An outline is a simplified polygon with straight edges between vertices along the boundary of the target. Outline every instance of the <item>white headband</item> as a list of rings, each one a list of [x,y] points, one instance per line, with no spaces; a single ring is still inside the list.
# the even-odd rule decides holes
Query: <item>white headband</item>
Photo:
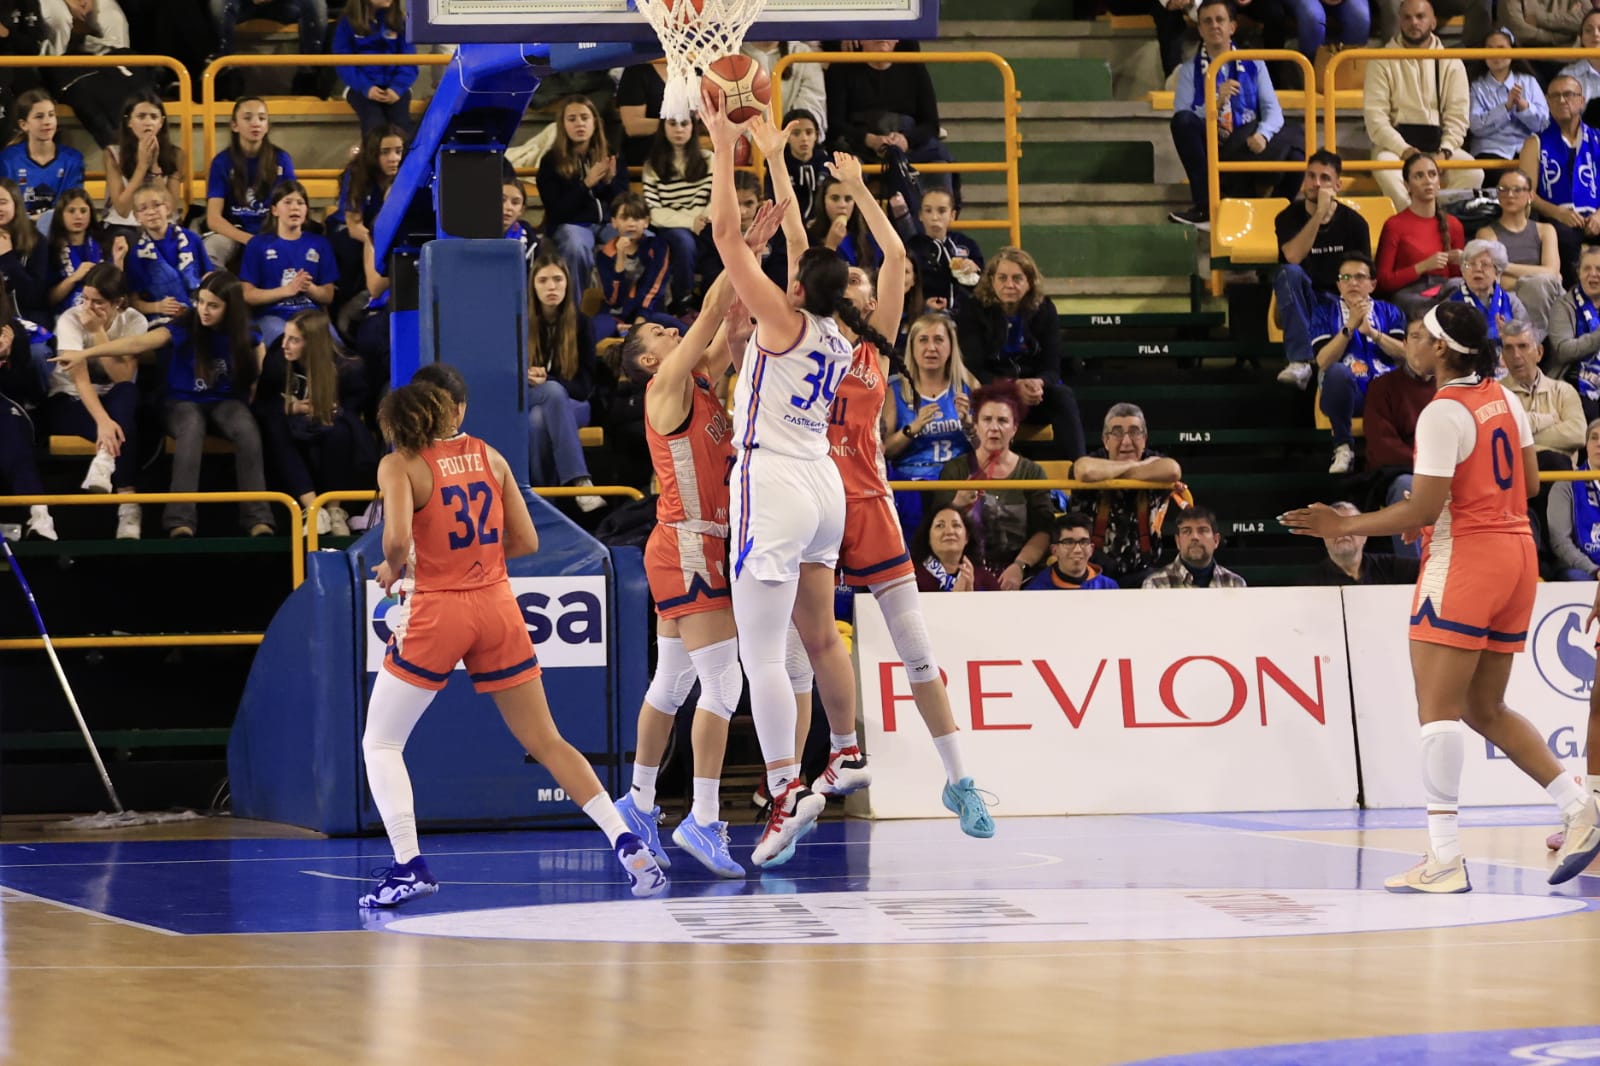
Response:
[[[1426,312],[1423,322],[1429,333],[1434,339],[1443,341],[1448,348],[1458,353],[1465,354],[1472,354],[1472,350],[1449,336],[1438,321],[1437,312],[1437,304]]]

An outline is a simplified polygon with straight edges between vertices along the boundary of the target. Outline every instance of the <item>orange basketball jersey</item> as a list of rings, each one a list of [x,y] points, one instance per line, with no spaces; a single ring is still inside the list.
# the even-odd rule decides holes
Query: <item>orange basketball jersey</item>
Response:
[[[1457,463],[1445,512],[1433,528],[1433,542],[1480,533],[1509,533],[1531,536],[1527,507],[1528,496],[1523,465],[1519,425],[1509,406],[1517,402],[1496,379],[1470,384],[1448,383],[1439,390],[1433,402],[1454,402],[1463,405],[1472,417],[1477,436],[1469,456]]]
[[[880,365],[878,350],[874,344],[864,341],[855,347],[849,369],[838,388],[830,413],[828,431],[830,450],[842,478],[847,501],[889,496],[881,430],[881,415],[886,396],[886,383]]]
[[[418,453],[432,471],[434,483],[432,495],[417,507],[413,517],[414,575],[417,592],[477,589],[507,580],[503,542],[504,514],[499,488],[485,443],[464,433],[449,439],[435,442]]]
[[[661,485],[656,515],[660,523],[693,532],[725,537],[729,534],[729,477],[733,464],[732,423],[712,390],[710,380],[697,375],[694,379],[690,411],[686,421],[674,433],[664,435],[655,431],[646,418],[646,436],[653,467]]]

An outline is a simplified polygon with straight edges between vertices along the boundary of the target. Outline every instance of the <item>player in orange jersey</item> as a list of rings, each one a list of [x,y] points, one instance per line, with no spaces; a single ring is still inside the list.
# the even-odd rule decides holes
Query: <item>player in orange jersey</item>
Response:
[[[391,907],[439,889],[419,851],[411,785],[402,749],[418,720],[458,663],[463,661],[477,691],[491,694],[512,734],[607,835],[637,897],[658,895],[668,883],[644,841],[629,830],[585,758],[558,734],[544,693],[536,654],[507,578],[505,559],[535,552],[539,542],[528,509],[503,457],[482,441],[458,431],[467,407],[459,375],[447,375],[458,387],[455,396],[434,384],[417,382],[392,391],[379,406],[380,429],[396,451],[381,460],[377,479],[385,501],[384,559],[374,570],[386,593],[400,585],[403,605],[372,693],[362,745],[369,784],[395,854],[395,863],[359,902],[362,907]]]
[[[858,206],[883,256],[875,279],[859,265],[850,267],[845,299],[857,309],[863,329],[841,322],[840,332],[853,347],[851,365],[839,385],[829,414],[828,433],[831,455],[840,472],[846,495],[846,521],[838,565],[845,582],[853,588],[869,588],[877,601],[910,680],[914,699],[944,764],[948,779],[942,797],[945,807],[958,815],[962,830],[975,837],[992,837],[995,827],[981,795],[963,766],[956,726],[920,607],[914,572],[888,485],[881,429],[891,344],[888,338],[898,330],[904,305],[906,252],[897,231],[864,182],[859,159],[836,156],[833,173]],[[819,794],[845,795],[868,784],[871,778],[857,738],[854,709],[825,706],[830,728],[830,761],[813,786]],[[780,158],[788,133],[758,119],[751,130],[758,146],[770,158]],[[785,213],[785,233],[791,248],[804,240],[804,227],[797,210]],[[788,173],[772,172],[775,196],[793,201]],[[809,715],[800,716],[801,738],[809,727]]]
[[[1431,309],[1407,329],[1407,359],[1415,369],[1433,374],[1438,390],[1417,421],[1413,486],[1409,498],[1371,514],[1346,516],[1321,503],[1283,515],[1282,522],[1296,533],[1325,538],[1403,534],[1429,527],[1412,608],[1410,646],[1421,731],[1423,783],[1428,806],[1429,852],[1417,866],[1384,882],[1390,891],[1444,893],[1471,890],[1458,833],[1459,784],[1466,749],[1462,721],[1507,754],[1519,768],[1544,786],[1563,813],[1567,832],[1549,883],[1559,884],[1579,874],[1600,852],[1596,807],[1575,779],[1565,772],[1534,726],[1503,703],[1513,655],[1524,648],[1538,578],[1536,554],[1527,514],[1527,498],[1537,492],[1538,469],[1530,424],[1518,399],[1494,378],[1499,359],[1481,311],[1452,301]]]

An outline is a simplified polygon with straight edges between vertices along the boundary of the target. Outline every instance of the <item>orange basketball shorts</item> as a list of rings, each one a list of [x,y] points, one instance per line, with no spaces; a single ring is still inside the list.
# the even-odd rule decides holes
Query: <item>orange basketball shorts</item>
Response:
[[[434,691],[444,688],[457,663],[464,663],[475,689],[482,694],[505,690],[539,677],[541,671],[525,620],[507,582],[482,589],[420,592],[410,597],[408,618],[402,631],[390,639],[383,666],[390,673],[415,686]]]
[[[912,575],[914,571],[891,496],[847,499],[845,525],[838,566],[845,583],[855,589]]]
[[[660,618],[673,619],[693,614],[731,609],[731,595],[728,577],[728,542],[726,538],[658,523],[647,540],[644,556],[647,580]]]
[[[1431,541],[1422,563],[1414,595],[1410,626],[1410,639],[1471,650],[1512,653],[1524,650],[1538,579],[1536,552],[1531,535],[1507,533],[1480,533],[1452,539],[1446,546]]]

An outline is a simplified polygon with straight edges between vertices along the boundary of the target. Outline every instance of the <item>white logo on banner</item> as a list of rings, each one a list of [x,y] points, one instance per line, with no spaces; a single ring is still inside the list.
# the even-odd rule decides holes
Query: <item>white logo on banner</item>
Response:
[[[547,905],[423,915],[387,923],[386,930],[438,936],[551,941],[747,944],[1033,943],[1276,937],[1445,927],[1548,917],[1585,909],[1583,900],[1479,893],[1440,897],[1419,908],[1411,898],[1357,890],[1301,889],[1132,890],[1124,889],[978,891],[835,892]],[[743,882],[726,886],[742,892]]]
[[[511,588],[521,610],[542,668],[605,666],[606,662],[606,578],[602,575],[570,577],[510,577]],[[367,671],[378,671],[390,633],[387,616],[399,603],[394,597],[385,597],[374,582],[367,582]]]

